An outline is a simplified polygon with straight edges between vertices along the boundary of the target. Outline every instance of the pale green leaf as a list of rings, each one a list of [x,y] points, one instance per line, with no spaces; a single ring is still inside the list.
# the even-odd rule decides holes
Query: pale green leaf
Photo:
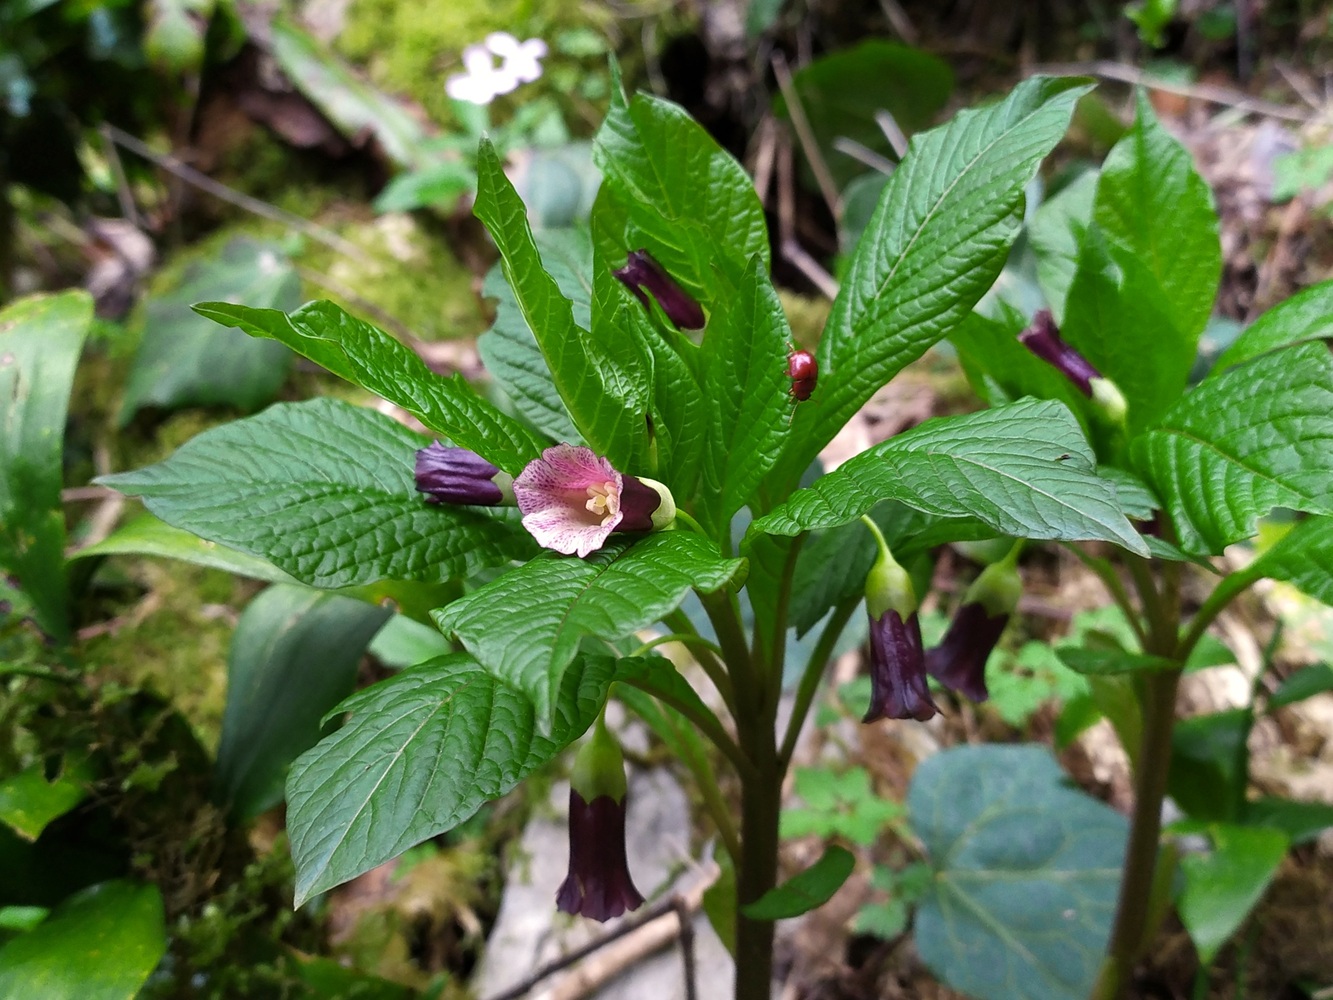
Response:
[[[1115,487],[1097,475],[1090,449],[1070,411],[1058,402],[1026,399],[1006,406],[957,417],[932,420],[859,455],[794,495],[754,525],[754,530],[786,535],[842,524],[859,517],[881,500],[891,499],[937,517],[968,517],[982,522],[1001,535],[1049,540],[1106,540],[1144,555],[1148,551],[1118,505]]]
[[[0,996],[25,1000],[132,1000],[166,951],[167,940],[162,896],[156,887],[117,880],[92,886],[67,899],[33,930],[16,938],[0,949]]]
[[[950,748],[926,760],[915,772],[907,800],[913,829],[926,849],[934,873],[918,904],[914,939],[924,961],[949,987],[978,1000],[1078,1000],[1088,995],[1098,974],[1116,902],[1127,830],[1125,817],[1070,786],[1066,777],[1044,746],[988,746]]]
[[[765,893],[757,900],[741,906],[741,912],[753,920],[776,920],[799,916],[827,902],[849,877],[855,865],[855,856],[845,848],[834,845],[827,848],[822,855],[813,865]]]
[[[501,565],[532,551],[532,544],[509,509],[426,504],[414,486],[415,453],[427,440],[378,412],[323,398],[297,404],[278,404],[256,416],[214,428],[189,441],[164,462],[141,470],[103,477],[98,481],[142,499],[150,511],[166,522],[216,543],[264,558],[303,583],[324,588],[350,587],[385,580],[441,581],[463,577],[480,568]]]
[[[123,425],[141,408],[153,406],[168,409],[186,406],[232,405],[251,411],[273,400],[291,368],[291,352],[280,344],[251,338],[240,332],[224,328],[191,311],[191,304],[205,300],[222,300],[285,311],[296,308],[301,302],[301,281],[295,269],[278,246],[238,236],[206,258],[194,261],[175,283],[146,298],[142,309],[143,336],[128,378],[119,418]]]
[[[561,400],[545,358],[504,274],[502,265],[497,263],[487,275],[482,293],[497,300],[494,326],[478,339],[477,346],[483,364],[509,396],[518,412],[556,441],[580,443],[581,438]],[[590,237],[586,229],[544,230],[533,233],[543,262],[564,297],[571,302],[575,323],[583,329],[590,329],[592,259]]]
[[[752,182],[739,163],[678,105],[650,95],[638,94],[627,105],[614,80],[611,106],[594,142],[594,162],[604,173],[603,185],[626,210],[632,231],[642,240],[623,249],[646,248],[682,286],[712,310],[728,280],[735,282],[753,255],[768,265],[770,251],[764,212]]]
[[[1255,534],[1257,517],[1278,505],[1318,513],[1333,513],[1333,360],[1323,343],[1308,343],[1263,356],[1218,377],[1205,380],[1165,414],[1160,423],[1133,443],[1134,462],[1154,487],[1172,518],[1183,551],[1217,555],[1229,544]]]
[[[143,513],[128,521],[101,542],[82,548],[71,556],[76,559],[115,555],[152,556],[179,560],[244,577],[274,583],[295,583],[294,578],[265,559],[205,539],[184,529],[171,526],[151,514]]]
[[[750,501],[756,488],[780,455],[793,403],[787,371],[787,356],[793,339],[782,307],[762,260],[752,258],[730,302],[717,310],[703,348],[704,389],[710,433],[703,471],[705,523],[717,533],[730,523],[731,516]]]
[[[505,175],[492,143],[483,139],[478,156],[478,190],[474,212],[485,225],[500,252],[502,266],[521,311],[541,350],[554,384],[584,442],[622,468],[633,464],[644,453],[649,384],[646,358],[638,344],[626,336],[596,339],[575,322],[572,304],[555,279],[546,270],[531,231],[524,204]]]
[[[68,812],[90,793],[94,775],[85,756],[66,755],[60,762],[60,770],[47,780],[47,760],[40,760],[29,767],[0,780],[0,820],[28,841],[36,840],[49,823]]]
[[[1312,340],[1326,340],[1333,337],[1333,279],[1305,289],[1264,312],[1223,352],[1212,369],[1212,375],[1224,373],[1228,368],[1270,351]]]
[[[1006,99],[991,107],[960,112],[950,123],[913,137],[908,154],[892,175],[853,257],[819,344],[819,383],[810,400],[796,409],[791,443],[774,471],[773,484],[777,489],[790,489],[823,446],[878,389],[961,321],[995,280],[1021,227],[1025,188],[1040,163],[1064,133],[1077,98],[1089,88],[1080,80],[1033,78],[1020,83]]]
[[[1209,964],[1258,903],[1286,854],[1289,840],[1284,832],[1274,829],[1217,823],[1208,827],[1214,850],[1206,854],[1188,854],[1180,862],[1186,881],[1179,902],[1179,913],[1204,965]]]
[[[1267,577],[1289,583],[1299,590],[1333,607],[1333,516],[1312,517],[1298,523],[1267,551],[1242,572],[1255,579]]]
[[[671,531],[652,534],[634,543],[617,542],[583,560],[546,553],[432,614],[441,630],[456,637],[482,664],[526,694],[545,720],[564,672],[584,638],[616,640],[649,625],[676,608],[692,588],[712,592],[732,580],[744,564],[739,560],[722,558],[712,542],[688,531]]]
[[[371,638],[391,616],[390,609],[298,586],[277,584],[261,593],[247,606],[234,631],[228,659],[227,697],[214,777],[219,799],[236,819],[247,820],[281,802],[287,768],[295,758],[319,741],[323,716],[352,692],[361,658]]]
[[[21,299],[0,311],[0,570],[16,578],[41,628],[53,637],[64,638],[69,630],[68,592],[64,561],[65,523],[60,497],[65,420],[75,370],[92,315],[92,299],[84,292],[70,292]]]
[[[585,732],[603,705],[616,661],[606,658],[581,659],[567,671],[555,703],[549,735],[539,734],[535,706],[526,694],[462,654],[451,654],[414,667],[352,696],[341,707],[351,721],[296,760],[287,781],[287,828],[297,871],[295,901],[299,907],[316,894],[338,885],[467,820],[484,802],[499,797]]]
[[[1028,233],[1037,262],[1036,278],[1057,325],[1062,324],[1068,293],[1077,269],[1081,246],[1091,221],[1098,182],[1098,172],[1089,169],[1036,209],[1028,225]]]
[[[473,450],[515,477],[545,447],[542,438],[521,422],[482,400],[460,374],[447,379],[433,373],[415,352],[377,328],[350,315],[330,301],[311,302],[292,313],[213,302],[197,303],[195,311],[221,324],[236,327],[253,336],[276,339],[335,374],[378,395],[417,417],[426,427],[450,439],[456,445]]]
[[[265,23],[273,58],[288,80],[338,128],[346,138],[361,145],[367,136],[373,136],[389,160],[401,167],[419,167],[428,164],[422,148],[427,136],[423,125],[402,104],[371,86],[349,67],[307,34],[287,21],[274,19]]]

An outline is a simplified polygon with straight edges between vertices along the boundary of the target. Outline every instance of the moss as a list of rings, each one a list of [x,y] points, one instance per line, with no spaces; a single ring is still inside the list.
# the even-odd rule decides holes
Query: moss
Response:
[[[475,287],[476,277],[456,257],[442,233],[413,216],[395,213],[341,227],[339,235],[367,251],[370,261],[359,261],[312,243],[298,260],[307,267],[307,292],[315,297],[332,299],[356,315],[380,326],[385,324],[366,307],[368,303],[393,319],[426,341],[477,335],[488,326]]]
[[[110,621],[108,631],[86,641],[81,651],[89,670],[101,680],[154,691],[166,698],[189,721],[200,742],[212,753],[218,745],[226,696],[227,654],[237,611],[256,585],[217,571],[169,560],[135,559],[108,563],[99,576],[103,589],[127,582],[143,590],[143,597]]]
[[[539,37],[547,41],[550,50],[542,81],[521,89],[524,101],[543,93],[557,97],[565,107],[567,121],[585,120],[589,130],[601,116],[588,113],[587,102],[607,95],[605,54],[592,41],[603,36],[614,15],[605,5],[581,0],[428,0],[408,4],[393,0],[353,0],[336,46],[344,55],[365,66],[374,82],[388,90],[406,94],[420,102],[433,119],[447,126],[456,124],[443,84],[446,77],[461,70],[461,52],[465,46],[482,41],[490,31],[507,31],[521,38]],[[501,115],[513,105],[502,98],[495,108]]]

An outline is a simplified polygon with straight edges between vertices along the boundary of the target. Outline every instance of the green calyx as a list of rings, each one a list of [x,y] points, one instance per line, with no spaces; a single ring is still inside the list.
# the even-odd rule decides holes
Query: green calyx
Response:
[[[1089,379],[1093,403],[1102,417],[1110,424],[1124,426],[1127,417],[1128,404],[1122,392],[1112,380],[1102,377]]]
[[[653,530],[660,530],[672,524],[676,520],[677,510],[673,496],[667,486],[656,480],[644,477],[636,477],[644,485],[655,491],[662,500],[657,508],[651,515]]]
[[[868,517],[861,517],[862,521],[870,528],[879,549],[879,556],[866,577],[865,592],[867,610],[873,619],[881,618],[888,610],[894,610],[904,622],[919,609],[919,603],[909,574],[894,558],[878,526]]]
[[[1011,615],[1017,607],[1022,591],[1022,581],[1017,569],[1017,561],[1023,542],[1019,539],[1004,558],[986,567],[965,592],[963,603],[980,603],[990,617]]]
[[[606,728],[603,716],[599,716],[586,740],[576,753],[570,777],[571,787],[586,803],[606,795],[618,803],[623,800],[628,790],[622,751],[617,741]]]

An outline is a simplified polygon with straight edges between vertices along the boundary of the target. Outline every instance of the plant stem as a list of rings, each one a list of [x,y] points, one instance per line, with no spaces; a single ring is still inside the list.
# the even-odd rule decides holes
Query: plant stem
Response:
[[[631,657],[641,656],[656,647],[664,644],[674,642],[686,645],[695,645],[701,648],[710,650],[716,653],[720,653],[720,648],[714,643],[696,634],[683,632],[675,632],[655,637],[645,642],[630,654]]]
[[[754,763],[758,774],[754,780],[742,782],[742,852],[737,871],[736,964],[735,1000],[771,1000],[774,924],[772,920],[752,920],[741,913],[741,907],[760,898],[776,884],[777,876],[781,783],[782,768],[778,759],[774,729],[775,695],[762,699],[756,717],[751,716],[742,737],[743,747]]]
[[[735,715],[735,698],[731,679],[720,657],[721,649],[699,635],[698,631],[685,613],[678,610],[662,618],[663,623],[678,633],[698,637],[702,644],[696,647],[696,660],[717,689],[730,712]]]
[[[732,816],[732,812],[722,795],[709,761],[692,752],[693,745],[689,740],[678,736],[678,742],[683,751],[682,760],[696,781],[705,807],[716,826],[723,845],[735,866],[741,857],[740,839]],[[662,718],[666,725],[679,734],[678,730],[670,712],[662,712]],[[746,779],[742,772],[742,783]]]
[[[1188,630],[1180,641],[1180,654],[1182,659],[1188,657],[1209,626],[1226,606],[1260,578],[1245,571],[1241,571],[1227,576],[1220,581],[1192,619]]]
[[[1113,599],[1131,626],[1141,647],[1145,645],[1147,637],[1138,612],[1134,606],[1124,585],[1114,567],[1108,560],[1092,557],[1073,544],[1066,546],[1089,569],[1094,572],[1107,588]]]
[[[805,720],[833,649],[851,616],[859,605],[861,599],[859,594],[835,608],[832,616],[822,632],[802,674],[791,715],[779,754],[779,762],[784,778]]]
[[[722,726],[718,719],[706,711],[702,712],[688,701],[676,698],[669,692],[649,683],[640,683],[633,679],[627,678],[619,682],[639,688],[672,708],[696,727],[702,735],[706,738],[732,762],[743,781],[748,780],[755,776],[753,764]]]
[[[1124,995],[1136,963],[1147,943],[1149,911],[1159,850],[1162,803],[1166,793],[1172,745],[1177,687],[1183,670],[1177,669],[1152,673],[1143,678],[1143,725],[1134,783],[1135,800],[1117,911],[1106,958],[1092,995],[1095,1000],[1117,1000]],[[1178,635],[1181,565],[1169,562],[1162,568],[1162,588],[1155,587],[1146,562],[1131,560],[1131,567],[1150,625],[1144,652],[1182,662]]]

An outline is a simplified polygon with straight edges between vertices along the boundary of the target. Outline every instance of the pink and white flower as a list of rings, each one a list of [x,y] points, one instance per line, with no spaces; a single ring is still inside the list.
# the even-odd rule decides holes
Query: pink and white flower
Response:
[[[561,444],[545,449],[541,457],[529,463],[513,484],[513,491],[523,515],[522,524],[544,548],[584,557],[602,547],[611,532],[643,532],[666,526],[675,517],[675,506],[665,486],[618,472],[609,461],[586,447]]]

